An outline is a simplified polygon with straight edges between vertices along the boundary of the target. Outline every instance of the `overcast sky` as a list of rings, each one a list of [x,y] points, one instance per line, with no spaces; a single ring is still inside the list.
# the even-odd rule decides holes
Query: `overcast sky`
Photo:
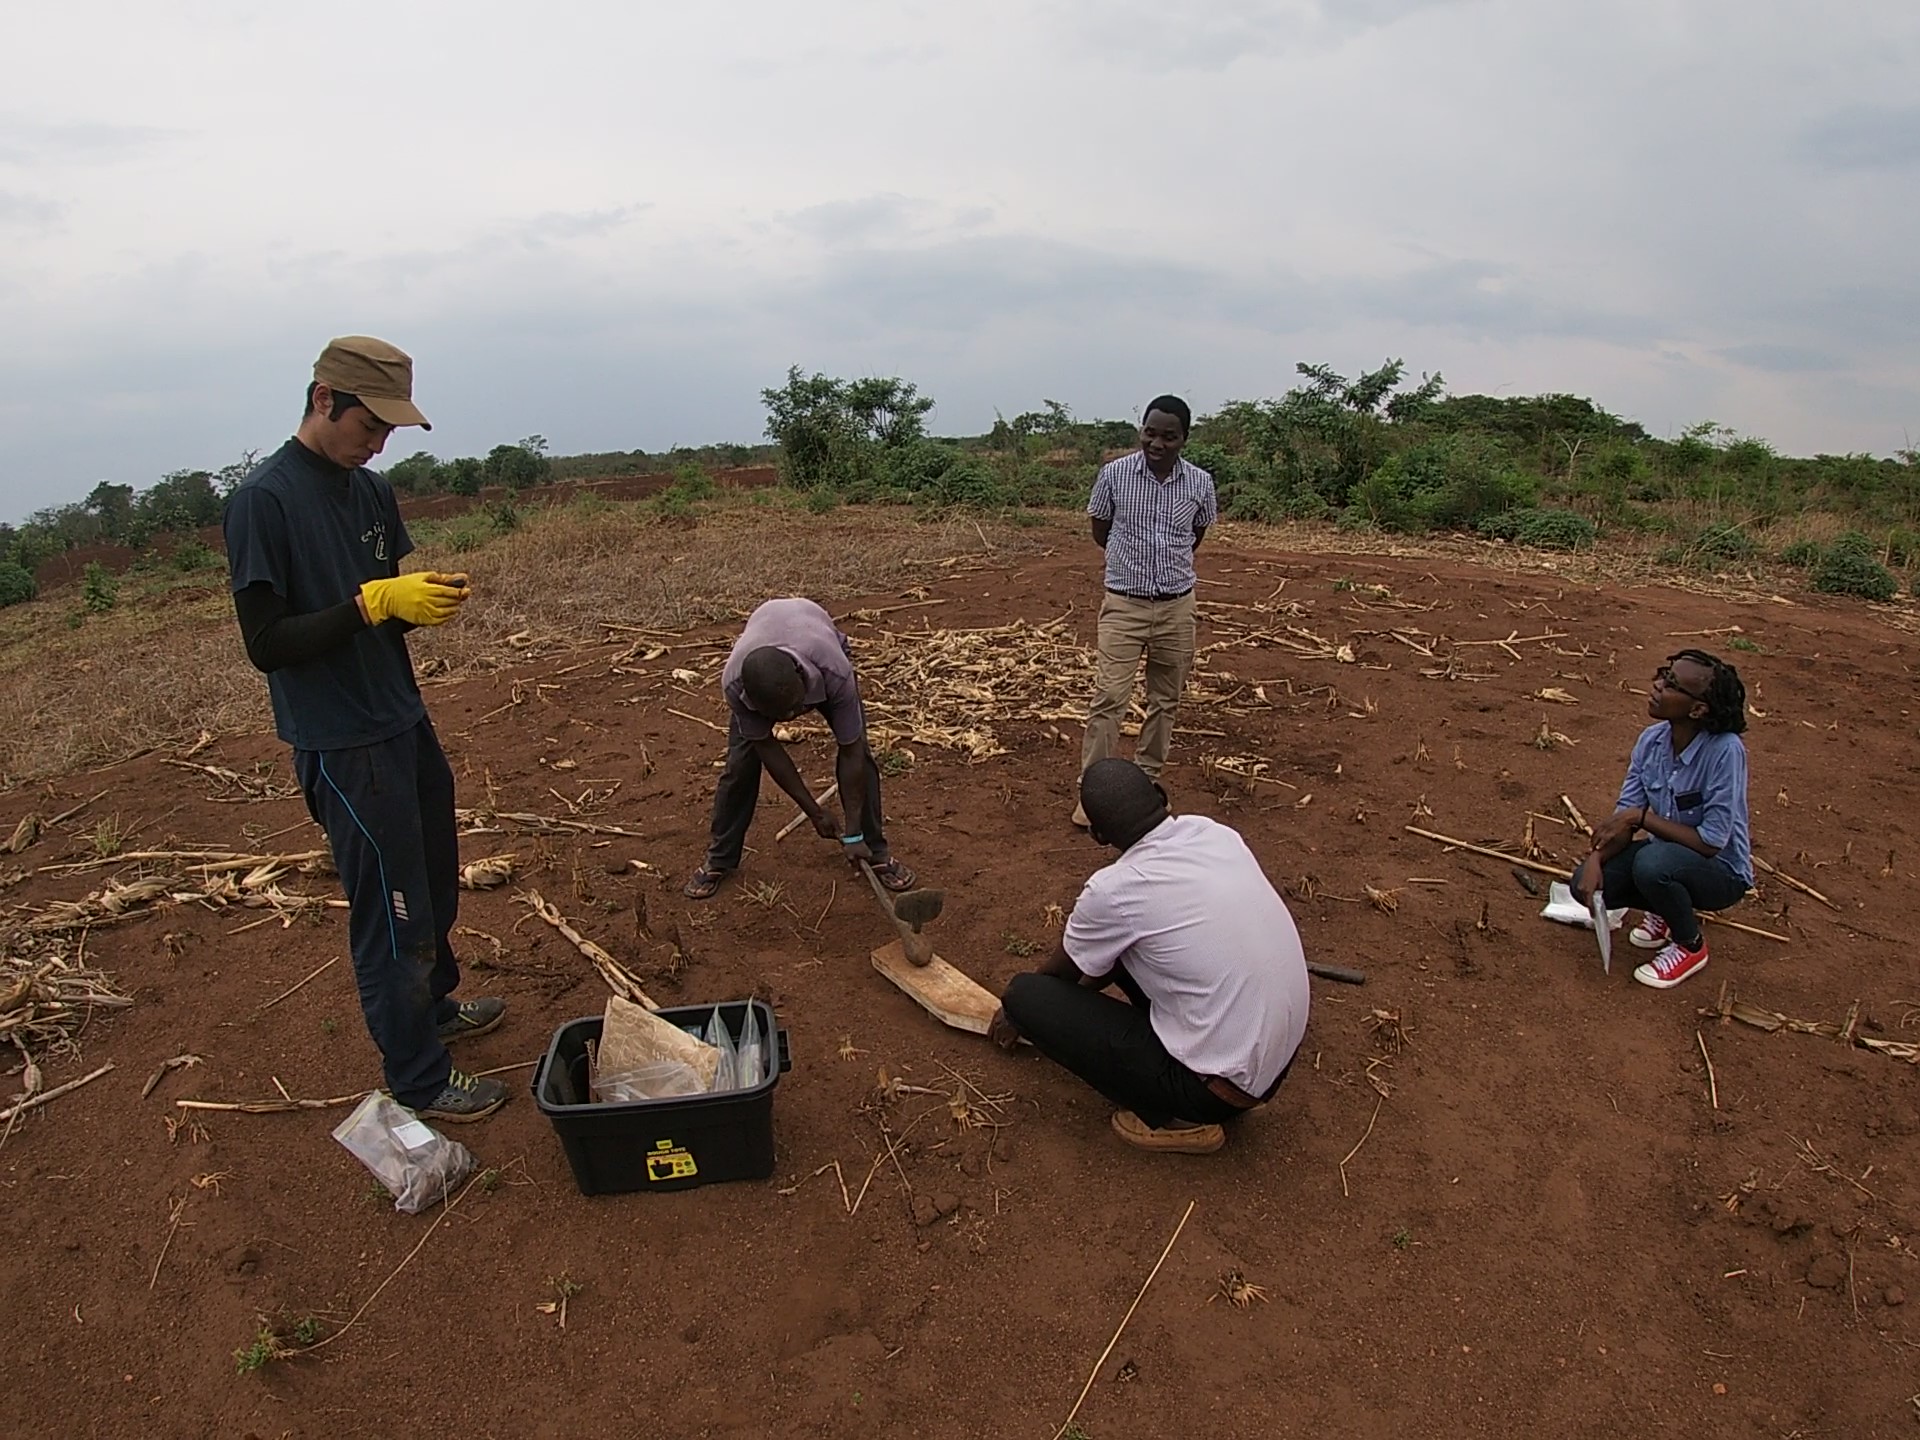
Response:
[[[1708,417],[1793,451],[1893,451],[1920,434],[1920,4],[1906,0],[1046,0],[628,3],[336,0],[324,6],[66,1],[9,8],[0,147],[0,518],[81,497],[101,478],[144,486],[177,467],[214,467],[290,434],[314,355],[331,334],[375,333],[413,352],[432,436],[404,431],[387,453],[465,454],[539,431],[561,452],[760,438],[759,392],[796,364],[837,374],[903,374],[936,398],[935,430],[966,434],[1052,397],[1084,417],[1123,415],[1166,388],[1205,408],[1285,391],[1299,359],[1353,371],[1396,355],[1461,392],[1575,391],[1668,435]]]

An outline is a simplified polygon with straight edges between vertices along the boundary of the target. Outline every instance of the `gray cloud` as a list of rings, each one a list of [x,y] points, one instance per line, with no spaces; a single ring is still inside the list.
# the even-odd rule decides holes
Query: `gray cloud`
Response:
[[[1844,368],[1843,358],[1823,350],[1789,343],[1753,342],[1721,348],[1715,353],[1737,364],[1760,370],[1785,373],[1826,372]]]
[[[169,132],[161,128],[88,122],[49,122],[14,113],[0,115],[0,163],[28,166],[39,166],[122,160],[146,151],[168,138]]]
[[[1896,105],[1852,106],[1826,114],[1804,127],[1799,142],[1802,155],[1817,167],[1853,171],[1896,170],[1920,166],[1920,104],[1910,103]]]
[[[0,225],[35,230],[48,230],[57,223],[62,213],[59,204],[40,197],[8,191],[0,191]]]
[[[1214,0],[1178,11],[1156,0],[1105,0],[1099,6],[1056,0],[1049,8],[1057,25],[1110,59],[1130,61],[1145,69],[1221,69],[1240,61],[1326,48],[1370,30],[1387,27],[1418,14],[1469,4],[1472,0]]]

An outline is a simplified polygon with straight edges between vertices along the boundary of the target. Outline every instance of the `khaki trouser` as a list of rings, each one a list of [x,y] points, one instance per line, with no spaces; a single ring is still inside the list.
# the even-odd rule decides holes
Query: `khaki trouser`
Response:
[[[1166,761],[1177,704],[1193,661],[1196,647],[1195,601],[1192,593],[1170,601],[1141,600],[1107,592],[1098,616],[1097,694],[1091,705],[1083,745],[1082,770],[1113,754],[1118,738],[1120,719],[1129,704],[1142,655],[1146,660],[1146,712],[1134,757],[1143,772],[1157,778]]]

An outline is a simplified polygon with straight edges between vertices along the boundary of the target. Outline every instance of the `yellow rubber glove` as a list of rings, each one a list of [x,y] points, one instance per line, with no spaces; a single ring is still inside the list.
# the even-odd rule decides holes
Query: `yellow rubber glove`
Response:
[[[438,572],[413,572],[393,578],[367,581],[359,591],[361,605],[370,625],[378,625],[392,618],[417,626],[432,626],[444,623],[456,613],[468,595],[465,575],[445,575]]]

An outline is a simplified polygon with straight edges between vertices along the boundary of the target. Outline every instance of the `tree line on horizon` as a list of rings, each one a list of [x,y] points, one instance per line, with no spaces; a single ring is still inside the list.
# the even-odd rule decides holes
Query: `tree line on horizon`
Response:
[[[1213,473],[1225,517],[1253,521],[1323,520],[1349,528],[1412,532],[1456,530],[1566,549],[1590,543],[1602,529],[1661,531],[1692,526],[1692,555],[1732,562],[1761,553],[1752,532],[1807,510],[1832,512],[1849,524],[1844,553],[1906,570],[1920,557],[1920,452],[1788,457],[1766,442],[1705,421],[1668,440],[1573,394],[1448,395],[1437,372],[1412,384],[1398,359],[1350,378],[1323,364],[1297,364],[1295,384],[1277,399],[1231,401],[1196,420],[1186,457]],[[762,391],[769,446],[729,445],[556,457],[538,434],[475,456],[444,460],[420,451],[384,471],[401,493],[477,495],[492,486],[512,497],[556,480],[778,463],[784,481],[818,511],[843,503],[902,503],[1012,511],[1083,504],[1091,467],[1136,443],[1136,420],[1080,420],[1056,400],[996,422],[984,435],[937,438],[926,429],[935,401],[901,377],[835,378],[794,367],[782,386]],[[251,454],[217,470],[176,470],[145,489],[102,481],[81,501],[37,511],[19,526],[0,524],[0,605],[31,597],[33,571],[70,549],[104,543],[169,550],[219,520],[226,498],[258,458]],[[1817,568],[1827,556],[1803,552],[1779,558]],[[1884,589],[1876,578],[1853,594]]]

